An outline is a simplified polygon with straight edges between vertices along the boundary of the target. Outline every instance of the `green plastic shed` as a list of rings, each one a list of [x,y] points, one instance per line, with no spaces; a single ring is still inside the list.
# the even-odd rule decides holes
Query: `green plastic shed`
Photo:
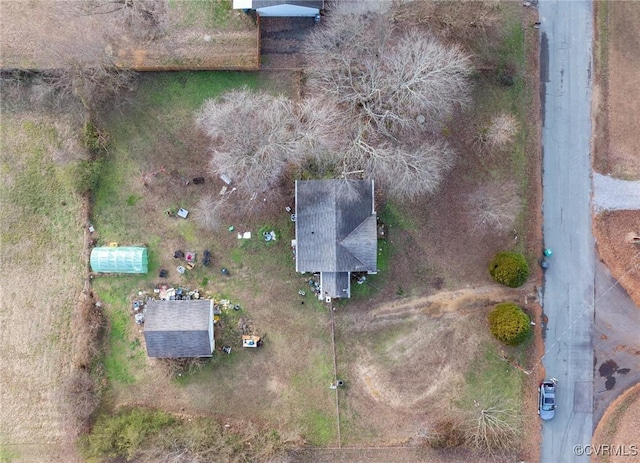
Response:
[[[91,251],[90,262],[91,268],[93,272],[108,273],[148,273],[148,259],[147,248],[143,247],[96,247]]]

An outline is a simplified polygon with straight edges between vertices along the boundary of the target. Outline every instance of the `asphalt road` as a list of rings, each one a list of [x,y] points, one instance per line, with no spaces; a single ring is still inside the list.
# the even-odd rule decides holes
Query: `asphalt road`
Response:
[[[640,312],[618,281],[612,277],[608,268],[599,261],[596,265],[596,302],[595,325],[593,340],[595,353],[594,402],[594,425],[601,419],[608,405],[628,389],[640,381],[640,339],[638,332],[640,325]],[[610,442],[595,442],[599,444],[607,444]]]
[[[541,69],[543,117],[543,203],[545,248],[553,249],[550,268],[546,271],[543,301],[544,312],[548,319],[546,328],[544,365],[547,377],[558,379],[556,418],[543,424],[541,463],[588,462],[590,457],[575,449],[577,445],[585,446],[591,443],[593,415],[593,351],[591,336],[594,308],[595,249],[591,228],[591,211],[590,206],[591,184],[590,142],[592,17],[592,3],[588,1],[541,0],[539,4],[541,47]]]

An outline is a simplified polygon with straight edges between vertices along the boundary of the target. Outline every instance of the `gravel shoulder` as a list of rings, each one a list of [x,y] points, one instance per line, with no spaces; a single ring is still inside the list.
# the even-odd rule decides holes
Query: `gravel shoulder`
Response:
[[[593,177],[593,205],[596,211],[607,210],[635,210],[640,209],[640,180],[631,181],[614,178],[610,176],[601,174],[594,172]]]

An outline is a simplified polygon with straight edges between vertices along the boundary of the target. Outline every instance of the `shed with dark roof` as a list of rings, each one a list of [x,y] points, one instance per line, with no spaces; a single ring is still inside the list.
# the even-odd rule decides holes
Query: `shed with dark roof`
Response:
[[[320,273],[320,289],[322,297],[339,298],[350,297],[350,277],[352,272],[377,273],[377,223],[374,200],[374,180],[349,181],[339,180],[310,180],[308,181],[296,181],[295,195],[296,201],[296,271]]]
[[[213,323],[213,300],[154,300],[148,302],[146,306],[144,329],[144,334],[148,357],[165,358],[211,357],[215,347]]]

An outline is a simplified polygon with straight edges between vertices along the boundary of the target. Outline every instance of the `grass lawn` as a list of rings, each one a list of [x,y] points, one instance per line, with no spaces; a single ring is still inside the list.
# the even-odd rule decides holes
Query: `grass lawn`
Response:
[[[59,411],[62,384],[71,368],[73,337],[70,329],[71,315],[82,288],[84,267],[83,244],[83,202],[75,190],[73,174],[75,159],[74,131],[79,130],[77,122],[65,115],[26,107],[14,110],[4,108],[0,125],[1,178],[0,199],[1,272],[3,296],[0,305],[0,355],[3,359],[0,373],[0,459],[6,458],[11,461],[71,461],[68,444],[71,438],[65,432],[66,417]]]
[[[231,73],[175,73],[143,76],[138,93],[128,106],[105,116],[104,125],[111,137],[112,144],[100,183],[94,195],[93,220],[101,244],[115,241],[121,245],[144,244],[149,248],[150,263],[148,275],[119,277],[99,276],[94,279],[93,288],[105,305],[110,322],[109,347],[104,363],[109,384],[106,400],[108,406],[141,405],[176,412],[256,423],[301,435],[312,445],[334,444],[336,433],[335,413],[332,392],[328,387],[333,377],[327,309],[309,295],[302,297],[297,293],[307,285],[306,278],[296,273],[290,247],[294,227],[285,209],[252,220],[243,219],[227,224],[218,233],[200,229],[190,216],[187,220],[165,215],[165,209],[183,207],[192,211],[203,194],[217,194],[223,182],[206,174],[208,159],[206,140],[194,127],[195,112],[207,98],[216,97],[226,90],[244,86],[269,90],[271,83],[255,74]],[[173,378],[162,363],[147,359],[140,327],[133,322],[130,309],[132,296],[161,282],[197,289],[204,293],[229,299],[243,307],[238,311],[223,311],[218,346],[227,345],[233,347],[230,355],[218,352],[202,367]],[[208,269],[201,265],[181,276],[174,270],[180,262],[172,257],[176,249],[196,251],[201,257],[204,248],[212,251],[212,264]],[[265,336],[265,346],[257,350],[241,350],[239,324],[250,324],[258,335]],[[276,230],[277,241],[267,243],[260,239],[262,230]],[[185,184],[184,180],[203,175],[207,179],[205,185]],[[235,234],[252,230],[253,240],[239,241]],[[169,270],[169,279],[163,280],[157,276],[160,268]],[[142,175],[162,170],[156,175],[150,175],[147,188],[142,183]],[[220,267],[227,267],[230,277],[220,275]]]

